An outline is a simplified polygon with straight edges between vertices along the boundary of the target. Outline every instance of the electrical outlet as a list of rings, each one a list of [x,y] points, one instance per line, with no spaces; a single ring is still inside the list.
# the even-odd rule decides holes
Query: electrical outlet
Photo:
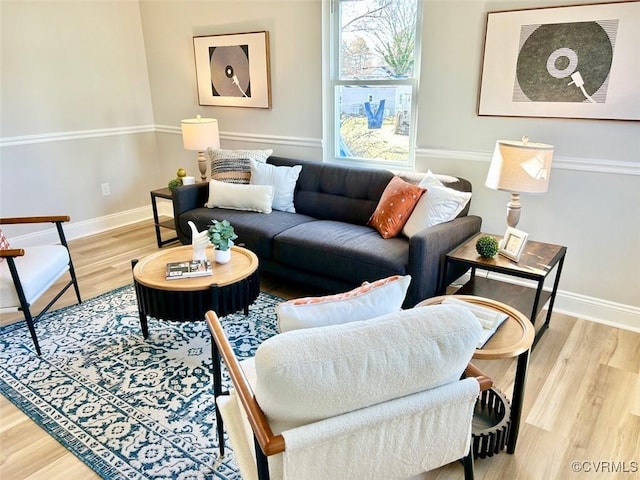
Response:
[[[110,196],[111,192],[110,191],[110,187],[109,183],[102,183],[101,186],[102,195],[105,196]]]

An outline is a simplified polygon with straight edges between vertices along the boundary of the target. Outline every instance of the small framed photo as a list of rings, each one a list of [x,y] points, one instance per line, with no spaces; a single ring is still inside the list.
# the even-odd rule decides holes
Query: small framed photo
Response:
[[[528,234],[522,231],[509,227],[508,227],[503,239],[500,243],[499,254],[500,254],[516,262],[518,262],[523,251],[528,238]]]
[[[193,37],[199,105],[240,107],[271,108],[269,45],[269,35],[267,31],[257,32]]]

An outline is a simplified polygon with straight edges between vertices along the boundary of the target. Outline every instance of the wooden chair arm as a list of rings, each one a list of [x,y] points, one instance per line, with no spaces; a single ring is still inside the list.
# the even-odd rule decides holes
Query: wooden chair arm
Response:
[[[487,390],[493,386],[493,380],[489,377],[484,374],[480,369],[473,364],[469,363],[464,372],[465,377],[474,377],[479,382],[481,391]]]
[[[0,250],[0,258],[11,257],[24,256],[25,252],[24,249],[7,249],[5,250]]]
[[[285,450],[284,437],[280,435],[274,435],[263,412],[257,402],[253,392],[227,338],[215,312],[209,311],[204,315],[211,334],[226,365],[237,394],[243,406],[256,439],[263,453],[268,456],[281,453]]]
[[[18,224],[41,223],[45,223],[66,222],[70,221],[70,216],[60,215],[58,216],[44,216],[22,217],[0,218],[0,224]]]

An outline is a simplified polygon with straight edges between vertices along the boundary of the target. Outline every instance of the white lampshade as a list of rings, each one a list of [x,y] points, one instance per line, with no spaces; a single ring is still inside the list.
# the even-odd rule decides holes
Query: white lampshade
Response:
[[[538,143],[529,143],[527,138],[523,137],[523,141],[508,141],[500,140],[496,143],[485,185],[491,189],[522,193],[543,193],[547,191],[549,180],[554,147],[550,145]]]
[[[204,151],[208,148],[220,148],[218,124],[217,119],[209,118],[201,118],[198,114],[197,118],[187,119],[181,121],[183,145],[186,150],[200,151]]]

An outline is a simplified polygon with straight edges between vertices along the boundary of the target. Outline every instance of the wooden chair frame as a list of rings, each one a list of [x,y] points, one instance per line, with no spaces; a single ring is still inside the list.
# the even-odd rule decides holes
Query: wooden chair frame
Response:
[[[223,391],[222,385],[221,360],[225,362],[227,369],[254,434],[254,439],[258,476],[259,480],[269,480],[268,462],[267,457],[281,453],[285,451],[285,443],[283,435],[274,435],[264,413],[257,402],[252,389],[227,338],[215,312],[209,311],[204,315],[212,337],[212,347],[214,395],[216,399],[222,395],[228,395],[228,391]],[[464,377],[474,377],[480,385],[480,391],[487,390],[493,386],[493,380],[485,375],[474,365],[470,363],[464,371]],[[216,400],[216,418],[220,455],[224,456],[224,428],[220,410]],[[472,447],[462,460],[465,474],[465,480],[473,480],[474,476]]]
[[[30,310],[30,305],[27,301],[15,262],[15,258],[21,256],[25,256],[25,249],[16,249],[0,250],[0,257],[6,259],[20,303],[19,311],[23,311],[27,325],[31,335],[37,354],[41,356],[41,352],[34,325],[73,284],[78,302],[82,302],[74,268],[70,253],[69,254],[69,269],[70,279],[49,303],[34,317]],[[0,225],[11,224],[23,224],[54,223],[56,227],[60,244],[69,250],[63,228],[62,223],[70,221],[70,216],[40,216],[36,217],[22,217],[0,218]]]

